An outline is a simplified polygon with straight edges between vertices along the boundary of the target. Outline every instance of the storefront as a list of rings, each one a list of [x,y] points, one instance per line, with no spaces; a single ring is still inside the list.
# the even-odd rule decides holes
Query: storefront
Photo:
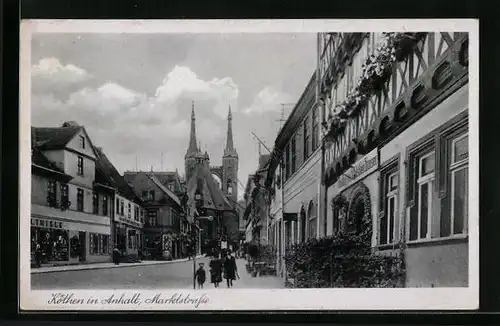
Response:
[[[31,222],[31,258],[35,264],[35,252],[38,250],[40,254],[41,264],[51,264],[51,265],[80,263],[89,262],[102,262],[109,261],[110,257],[110,227],[89,224],[75,221],[65,218],[32,215]],[[37,211],[37,207],[32,207],[32,211]]]
[[[142,225],[138,222],[132,221],[122,217],[119,217],[119,221],[115,223],[115,235],[116,237],[115,242],[118,249],[126,256],[134,258],[137,258],[141,249],[142,249],[143,239]]]
[[[358,155],[353,165],[348,169],[332,184],[327,184],[326,191],[327,221],[327,235],[332,235],[341,230],[354,231],[360,234],[367,226],[372,228],[376,224],[376,220],[378,208],[378,200],[379,186],[378,177],[379,161],[378,150],[375,149],[365,155]],[[325,162],[327,169],[333,162],[329,159],[327,154]],[[375,234],[372,237],[372,247],[376,247]]]

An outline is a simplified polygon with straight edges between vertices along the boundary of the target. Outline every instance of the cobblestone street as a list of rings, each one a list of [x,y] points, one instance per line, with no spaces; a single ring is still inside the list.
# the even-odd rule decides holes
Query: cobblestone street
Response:
[[[32,290],[65,289],[147,289],[188,289],[192,288],[193,280],[193,261],[182,261],[163,264],[135,266],[130,266],[118,268],[111,268],[80,270],[75,270],[40,273],[32,273],[31,278]],[[284,282],[281,278],[274,276],[269,276],[253,277],[245,270],[245,259],[237,259],[237,265],[240,278],[234,282],[234,288],[250,288],[261,289],[284,288]],[[205,283],[205,288],[210,288],[214,286],[209,281],[208,258],[202,258],[195,261],[205,263],[205,267],[207,274],[207,283]],[[226,284],[221,284],[221,288],[225,288]]]

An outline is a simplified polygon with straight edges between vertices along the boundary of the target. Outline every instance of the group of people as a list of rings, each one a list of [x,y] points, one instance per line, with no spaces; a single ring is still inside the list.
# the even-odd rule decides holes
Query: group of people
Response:
[[[230,251],[227,251],[225,258],[219,258],[218,255],[214,257],[210,260],[209,266],[210,278],[210,282],[213,283],[215,288],[218,288],[221,282],[222,284],[223,278],[226,279],[227,287],[230,288],[233,286],[233,282],[238,278],[239,279],[235,257],[232,255]],[[204,284],[206,280],[206,273],[204,267],[204,263],[200,263],[199,267],[194,276],[197,282],[199,289],[202,289]]]

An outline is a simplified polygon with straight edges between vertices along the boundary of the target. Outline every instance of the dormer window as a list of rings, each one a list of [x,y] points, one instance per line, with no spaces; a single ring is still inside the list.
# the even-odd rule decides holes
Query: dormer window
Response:
[[[85,137],[83,136],[79,136],[79,140],[80,146],[81,149],[85,149]]]

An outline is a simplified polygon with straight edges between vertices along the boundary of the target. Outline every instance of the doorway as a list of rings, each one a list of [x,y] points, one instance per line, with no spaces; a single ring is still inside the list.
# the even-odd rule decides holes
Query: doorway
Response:
[[[80,262],[85,262],[86,260],[87,247],[86,244],[86,232],[79,231],[80,251],[80,256],[79,258]]]

